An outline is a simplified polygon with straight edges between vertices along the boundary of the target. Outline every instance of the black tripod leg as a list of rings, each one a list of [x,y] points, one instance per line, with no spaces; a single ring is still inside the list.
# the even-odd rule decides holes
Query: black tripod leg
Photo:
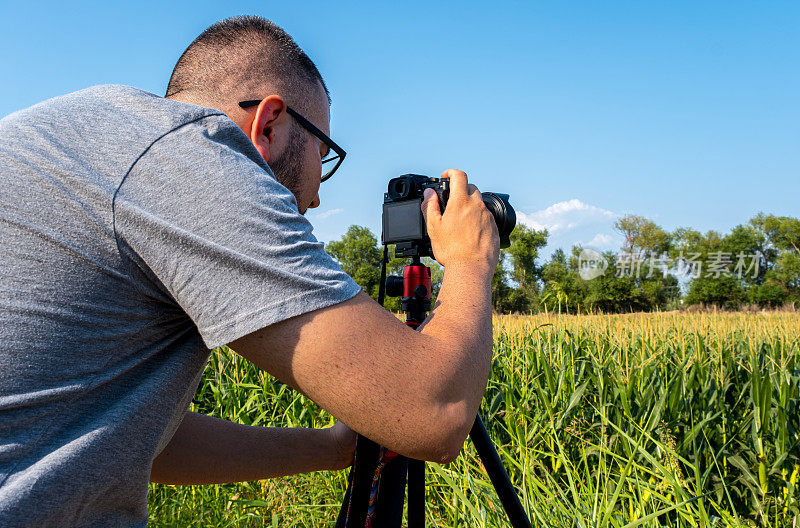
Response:
[[[425,461],[413,460],[409,460],[408,471],[408,509],[407,514],[408,524],[408,528],[420,528],[424,527],[425,521]]]
[[[373,482],[374,474],[380,451],[380,446],[367,438],[360,435],[357,438],[355,459],[349,475],[350,482],[336,524],[336,528],[363,527],[365,523],[367,514],[371,487]]]
[[[409,460],[405,457],[399,456],[389,462],[383,470],[380,479],[379,493],[376,499],[375,514],[372,526],[383,528],[401,528],[402,524],[404,502],[405,498],[406,477]]]
[[[470,436],[484,466],[497,493],[503,507],[513,528],[531,528],[530,522],[509,479],[505,469],[480,417],[478,415],[470,432]]]

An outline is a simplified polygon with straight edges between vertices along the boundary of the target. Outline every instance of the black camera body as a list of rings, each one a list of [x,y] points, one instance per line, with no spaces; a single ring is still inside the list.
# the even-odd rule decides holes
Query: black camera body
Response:
[[[450,183],[448,178],[431,178],[423,175],[407,174],[390,180],[384,197],[382,221],[382,241],[384,245],[395,244],[395,257],[434,257],[421,208],[425,189],[430,188],[436,192],[439,200],[440,210],[444,213],[449,197]],[[486,192],[481,194],[484,203],[495,219],[500,236],[500,247],[505,248],[510,245],[509,236],[516,224],[516,216],[507,194]]]

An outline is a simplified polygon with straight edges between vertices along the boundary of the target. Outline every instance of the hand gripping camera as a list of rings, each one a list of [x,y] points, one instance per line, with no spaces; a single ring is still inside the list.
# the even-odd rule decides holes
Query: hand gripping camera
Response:
[[[431,187],[439,198],[440,210],[444,213],[449,196],[450,185],[449,178],[434,178],[413,174],[407,174],[390,180],[384,197],[382,221],[382,241],[384,245],[395,244],[395,257],[434,257],[421,208],[424,190]],[[501,248],[507,248],[510,244],[509,236],[516,224],[515,212],[509,201],[509,194],[481,192],[482,200],[494,218],[499,232]]]

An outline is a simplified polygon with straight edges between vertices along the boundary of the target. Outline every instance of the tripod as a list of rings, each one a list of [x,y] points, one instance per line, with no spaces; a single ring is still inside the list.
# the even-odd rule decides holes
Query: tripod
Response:
[[[425,523],[425,462],[406,458],[388,450],[359,435],[357,442],[354,464],[349,476],[349,485],[336,523],[337,528],[362,527],[366,528],[401,527],[406,476],[408,480],[408,528],[422,528]],[[422,264],[417,253],[412,256],[412,263],[404,267],[403,276],[386,277],[386,265],[388,254],[388,246],[384,246],[383,262],[379,295],[379,302],[383,305],[384,295],[401,297],[401,308],[406,316],[405,324],[414,329],[418,329],[431,307],[430,294],[431,290],[430,269]],[[469,434],[513,528],[530,528],[531,525],[481,419],[478,415]]]

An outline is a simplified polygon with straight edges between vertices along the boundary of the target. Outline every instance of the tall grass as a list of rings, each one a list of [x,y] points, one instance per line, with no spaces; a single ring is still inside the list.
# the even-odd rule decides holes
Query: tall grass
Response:
[[[797,489],[800,459],[800,318],[794,313],[752,314],[689,314],[669,313],[619,316],[502,316],[495,319],[495,345],[492,372],[480,412],[534,525],[594,527],[650,526],[795,526],[800,515]],[[149,497],[152,526],[332,526],[344,491],[346,472],[325,472],[273,480],[221,486],[151,486]],[[261,372],[223,347],[213,353],[198,395],[202,403],[193,410],[253,425],[322,427],[332,419],[310,401]],[[427,520],[430,526],[507,526],[503,511],[469,440],[457,462],[446,466],[428,464]]]

